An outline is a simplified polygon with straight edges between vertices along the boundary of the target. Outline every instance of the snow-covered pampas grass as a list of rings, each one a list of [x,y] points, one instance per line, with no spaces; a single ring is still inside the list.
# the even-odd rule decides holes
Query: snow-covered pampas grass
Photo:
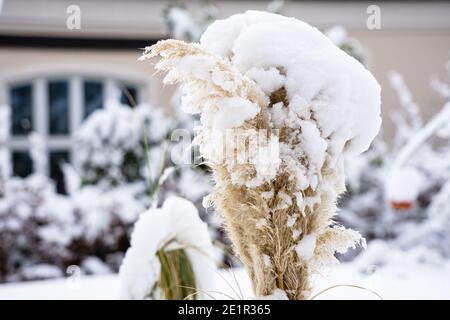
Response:
[[[122,285],[122,297],[128,299],[179,299],[201,297],[207,297],[202,293],[212,286],[216,271],[216,265],[213,255],[213,248],[208,229],[205,223],[200,220],[197,210],[190,201],[177,197],[168,197],[161,208],[151,209],[143,213],[135,225],[131,240],[131,246],[127,252],[120,270],[120,274]]]
[[[380,127],[380,89],[375,79],[361,64],[338,48],[316,29],[298,20],[261,12],[249,11],[212,24],[203,35],[199,44],[190,44],[174,40],[162,41],[147,49],[142,58],[161,57],[155,68],[168,72],[165,83],[181,82],[184,95],[182,102],[185,112],[200,114],[201,125],[196,141],[206,162],[213,170],[215,187],[210,199],[225,219],[226,227],[237,253],[247,269],[257,296],[269,296],[282,290],[289,299],[305,299],[310,296],[312,276],[326,266],[337,262],[334,253],[341,253],[363,241],[358,232],[335,225],[332,218],[336,213],[335,200],[344,190],[343,155],[356,155],[367,149]]]
[[[6,105],[2,105],[4,106],[0,106],[0,197],[2,197],[5,191],[5,187],[6,181],[9,177],[11,173],[10,158],[10,154],[9,150],[6,145],[9,139],[10,129],[10,107]]]

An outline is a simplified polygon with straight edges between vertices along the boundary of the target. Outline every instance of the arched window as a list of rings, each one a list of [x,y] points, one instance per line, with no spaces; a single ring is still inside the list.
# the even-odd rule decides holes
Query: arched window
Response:
[[[84,119],[97,109],[102,108],[107,98],[114,97],[130,107],[140,102],[143,89],[142,83],[122,80],[115,78],[107,78],[87,76],[50,76],[46,77],[38,77],[25,81],[18,81],[10,82],[7,87],[8,95],[8,102],[11,107],[11,137],[10,146],[13,164],[13,174],[24,177],[33,172],[33,165],[29,152],[31,145],[27,135],[35,131],[44,139],[47,151],[46,158],[47,167],[46,174],[55,180],[59,192],[64,192],[63,176],[60,167],[61,162],[70,162],[72,148],[71,139],[74,132],[81,124]]]

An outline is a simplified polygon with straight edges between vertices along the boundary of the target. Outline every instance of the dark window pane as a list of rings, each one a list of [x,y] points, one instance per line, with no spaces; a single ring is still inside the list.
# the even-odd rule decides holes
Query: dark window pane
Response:
[[[14,175],[20,176],[21,177],[25,177],[32,173],[32,161],[30,156],[28,152],[24,151],[14,151],[13,153],[12,151],[13,169]]]
[[[84,118],[88,117],[91,113],[98,109],[102,108],[103,104],[103,86],[101,82],[95,81],[84,81]]]
[[[121,91],[120,100],[121,104],[125,105],[134,106],[138,104],[137,98],[138,92],[136,87],[130,86],[121,86]]]
[[[53,81],[48,83],[49,120],[49,134],[69,134],[69,104],[68,85],[68,81]]]
[[[10,93],[10,100],[12,111],[12,135],[26,135],[30,133],[33,128],[32,105],[32,87],[29,83],[28,85],[24,85],[12,87]]]
[[[62,164],[69,162],[69,151],[51,151],[50,154],[50,177],[55,181],[56,185],[57,192],[64,194],[66,193],[64,181],[64,176],[62,170]]]

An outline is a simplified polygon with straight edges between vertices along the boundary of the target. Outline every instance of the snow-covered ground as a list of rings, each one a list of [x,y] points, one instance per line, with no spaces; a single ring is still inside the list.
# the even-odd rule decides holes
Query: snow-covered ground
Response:
[[[371,244],[366,252],[351,263],[344,263],[336,267],[332,272],[317,279],[314,292],[316,294],[330,287],[330,289],[318,295],[315,299],[379,299],[378,295],[385,299],[450,299],[450,261],[444,260],[426,248],[418,248],[405,252],[391,248],[383,242],[376,242]],[[120,278],[114,274],[97,276],[82,276],[77,279],[71,278],[8,284],[0,285],[0,300],[7,299],[117,299],[120,287]],[[217,299],[239,299],[252,297],[250,282],[243,268],[219,271],[216,280],[215,288],[207,293]],[[351,287],[339,287],[346,284]]]

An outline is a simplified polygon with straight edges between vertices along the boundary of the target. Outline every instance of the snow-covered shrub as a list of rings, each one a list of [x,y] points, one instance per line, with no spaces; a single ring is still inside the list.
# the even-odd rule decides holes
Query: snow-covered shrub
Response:
[[[271,295],[276,288],[284,290],[289,299],[308,298],[311,287],[310,277],[325,265],[335,262],[334,252],[343,252],[361,240],[358,233],[333,224],[332,219],[336,212],[334,205],[337,195],[343,191],[343,156],[356,155],[367,149],[380,127],[380,89],[375,79],[362,65],[338,48],[318,30],[298,20],[261,12],[250,11],[212,24],[203,35],[199,45],[172,40],[163,41],[148,49],[146,57],[162,56],[156,68],[169,72],[165,79],[167,83],[181,82],[184,93],[183,107],[186,112],[200,115],[201,123],[196,141],[204,158],[213,171],[216,184],[211,200],[226,220],[226,226],[237,252],[249,272],[257,295]]]
[[[382,139],[377,138],[368,151],[357,157],[348,157],[345,162],[346,182],[346,191],[339,200],[339,206],[341,213],[338,218],[342,223],[358,230],[368,240],[375,238],[384,238],[389,237],[388,233],[386,220],[390,217],[387,216],[388,209],[384,198],[384,183],[387,172],[385,153],[387,147]]]
[[[436,251],[445,257],[450,257],[450,250],[448,244],[450,240],[450,225],[449,221],[450,205],[450,133],[448,129],[450,121],[450,102],[447,102],[439,112],[412,136],[394,159],[391,174],[408,166],[421,173],[422,177],[418,196],[414,202],[419,202],[421,198],[426,200],[424,207],[416,209],[423,211],[426,215],[421,223],[411,223],[399,226],[399,238],[397,242],[400,247],[407,249],[420,245]],[[406,185],[399,185],[398,188],[409,189]],[[410,177],[404,183],[411,184]],[[436,147],[435,140],[440,140]],[[447,95],[443,96],[448,99]]]
[[[425,223],[414,230],[412,230],[412,236],[408,238],[404,237],[400,238],[400,246],[410,248],[419,244],[435,250],[448,259],[450,256],[450,246],[448,245],[450,242],[450,206],[449,202],[450,196],[450,179],[445,183],[441,188],[437,194],[433,198],[428,210],[429,219]]]
[[[76,169],[80,176],[83,185],[92,184],[100,184],[107,187],[128,183],[153,179],[157,176],[163,156],[163,144],[174,125],[174,121],[157,108],[153,108],[147,105],[140,105],[133,108],[120,104],[113,100],[109,100],[104,109],[97,110],[85,121],[75,136],[75,144],[77,152],[74,154]]]
[[[271,1],[267,4],[265,12],[266,11],[272,13],[281,14],[283,10],[285,2],[284,0],[269,0]]]
[[[448,103],[427,123],[420,114],[420,109],[400,74],[393,72],[390,75],[391,84],[398,94],[399,106],[392,116],[396,130],[393,141],[388,143],[382,135],[378,136],[371,149],[360,157],[355,159],[347,159],[346,167],[348,191],[341,200],[342,213],[339,218],[346,224],[358,229],[369,239],[392,239],[403,248],[411,248],[418,245],[426,245],[440,252],[445,256],[449,256],[445,234],[449,231],[448,226],[437,219],[436,208],[445,215],[448,200],[444,201],[450,174],[450,136],[447,129],[450,118],[450,108]],[[447,99],[448,85],[440,81],[438,86],[435,80],[433,86]]]
[[[0,282],[9,281],[36,279],[63,275],[62,267],[69,254],[69,250],[58,243],[54,245],[46,240],[42,233],[48,224],[54,224],[60,226],[61,219],[70,218],[69,201],[56,193],[53,183],[43,175],[46,169],[46,164],[44,160],[45,146],[41,137],[34,133],[30,137],[31,148],[30,153],[33,159],[36,173],[24,179],[16,177],[11,177],[11,161],[6,143],[8,142],[10,128],[9,124],[10,112],[8,107],[2,106],[0,110]]]
[[[203,196],[209,192],[209,177],[199,170],[194,171],[174,165],[166,155],[176,144],[167,139],[177,120],[166,116],[159,110],[143,105],[131,108],[109,100],[105,109],[93,113],[75,134],[75,165],[62,164],[67,195],[57,195],[52,181],[45,177],[47,147],[44,140],[36,132],[29,136],[30,154],[36,172],[28,178],[8,177],[10,161],[7,156],[1,166],[0,229],[0,281],[14,281],[64,275],[67,266],[74,264],[81,267],[82,272],[90,273],[103,270],[117,271],[128,245],[132,228],[140,213],[155,200],[161,202],[170,195],[183,195],[192,200],[200,209]],[[9,115],[8,109],[1,107],[2,135],[0,153],[8,155],[8,150],[5,145],[7,139]],[[210,220],[203,209],[202,219]],[[8,184],[3,184],[4,178],[8,179]],[[93,258],[98,261],[92,266]]]
[[[396,294],[398,298],[405,298],[405,292],[401,294],[397,292],[399,287],[408,290],[419,299],[438,299],[444,292],[448,292],[448,288],[444,279],[448,278],[448,273],[450,270],[450,261],[444,258],[435,251],[420,244],[407,249],[398,247],[392,242],[377,239],[370,242],[367,249],[358,256],[351,264],[346,264],[352,269],[347,271],[361,276],[366,279],[362,283],[364,287],[372,289],[379,294],[385,299],[396,299],[392,297]],[[423,290],[416,289],[423,282]]]
[[[36,175],[41,176],[45,176],[47,169],[47,159],[46,155],[48,150],[46,144],[45,139],[41,135],[36,132],[32,132],[28,137],[29,143],[30,141],[30,146],[29,153],[32,160],[33,166],[33,171]]]
[[[352,56],[363,64],[367,63],[366,58],[366,53],[364,49],[357,39],[349,37],[346,30],[343,26],[337,25],[325,31],[325,35],[337,46],[351,56]]]
[[[433,198],[427,210],[428,217],[419,223],[416,222],[404,223],[398,227],[399,231],[398,237],[393,244],[404,250],[409,250],[418,247],[425,247],[436,254],[448,259],[450,256],[450,207],[449,203],[450,195],[450,180],[448,180],[441,188]]]
[[[178,197],[168,197],[161,208],[151,209],[141,214],[135,226],[131,240],[131,245],[127,252],[120,270],[120,274],[122,285],[122,297],[128,299],[194,299],[198,296],[207,297],[201,293],[212,287],[216,270],[216,266],[213,255],[213,248],[207,225],[200,219],[197,210],[193,204],[186,200]]]

